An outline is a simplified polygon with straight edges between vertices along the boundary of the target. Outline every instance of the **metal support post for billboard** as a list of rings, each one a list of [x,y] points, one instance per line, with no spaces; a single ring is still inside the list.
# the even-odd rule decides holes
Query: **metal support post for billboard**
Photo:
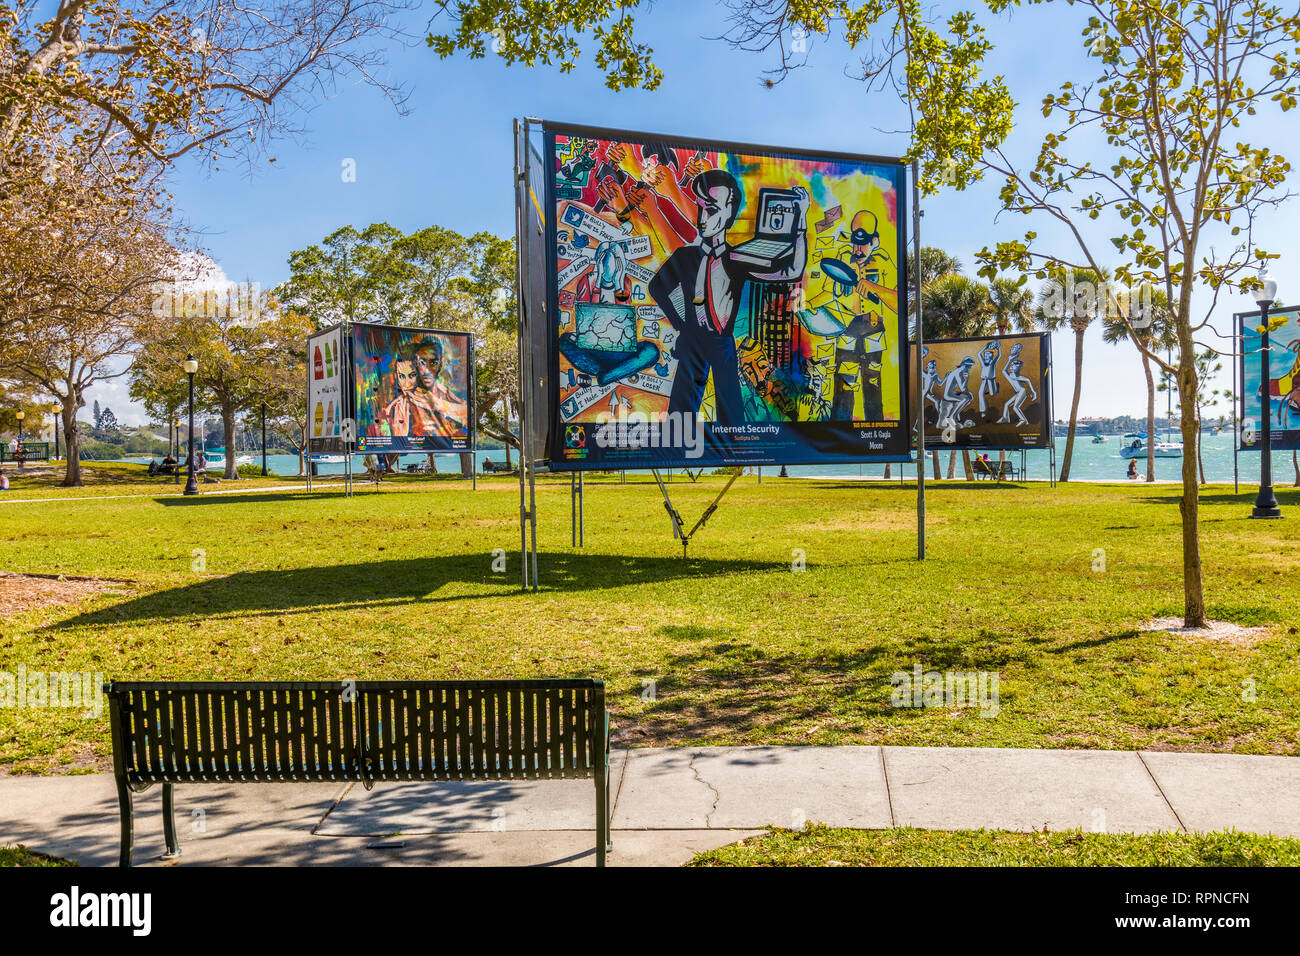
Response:
[[[689,532],[684,530],[684,523],[680,514],[672,503],[666,486],[658,469],[651,469],[664,499],[664,506],[670,517],[673,528],[673,537],[681,541],[683,549],[683,558],[685,558],[688,544],[693,535],[702,528],[716,511],[721,500],[744,471],[739,467],[730,476],[726,483]]]
[[[1238,365],[1235,355],[1232,362],[1232,392],[1234,405],[1231,410],[1233,419],[1233,455],[1234,495],[1239,494],[1239,481],[1238,458],[1240,417],[1238,413]],[[1234,335],[1236,335],[1234,352],[1244,352],[1244,338],[1241,334],[1242,320],[1240,316],[1234,316]],[[1240,406],[1244,409],[1244,400]]]
[[[584,547],[584,474],[581,472],[571,473],[571,496],[570,500],[571,508],[571,538],[573,547]]]
[[[513,120],[515,159],[512,171],[512,190],[515,196],[516,214],[516,272],[518,347],[518,357],[521,385],[517,410],[519,415],[520,435],[519,509],[521,542],[521,586],[526,591],[529,587],[529,566],[527,532],[528,513],[526,490],[528,467],[528,441],[529,426],[528,415],[530,378],[525,377],[527,290],[524,251],[526,218],[521,200],[521,184],[525,183],[524,156],[520,151],[521,122],[517,119]]]
[[[923,335],[921,301],[922,285],[920,247],[920,217],[919,164],[916,159],[911,163],[913,254],[913,271],[915,275],[916,359],[914,372],[917,384],[917,397],[921,398]],[[925,450],[924,401],[919,400],[916,411],[917,447],[916,451],[917,473],[918,542],[917,547],[918,560],[924,560],[926,556],[925,530],[926,510],[924,464]],[[902,287],[908,286],[905,275]],[[908,389],[905,393],[910,396],[912,390]]]
[[[683,535],[683,521],[672,503],[666,487],[658,469],[650,469],[664,498],[664,505],[672,523],[674,539],[681,539]],[[683,541],[684,555],[686,545]]]
[[[536,453],[533,431],[531,427],[528,435],[529,457],[529,512],[532,590],[536,591],[538,587],[537,526],[535,487]],[[529,167],[528,156],[530,137],[530,126],[535,123],[541,123],[539,119],[525,117],[523,142],[524,150],[524,194],[526,198],[532,195],[531,179],[528,174]],[[531,390],[534,377],[530,327],[528,340],[530,347],[526,349],[529,387]],[[530,250],[532,241],[540,241],[539,237],[532,236],[530,230],[524,229],[528,240],[525,246],[526,253]],[[545,299],[539,312],[543,316],[547,315]],[[530,408],[530,425],[535,410]],[[531,261],[526,256],[525,262]]]

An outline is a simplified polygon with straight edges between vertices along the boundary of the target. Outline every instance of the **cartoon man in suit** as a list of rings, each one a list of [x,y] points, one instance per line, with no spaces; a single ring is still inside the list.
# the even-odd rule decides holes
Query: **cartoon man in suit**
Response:
[[[780,283],[796,282],[803,273],[807,257],[806,218],[811,198],[803,187],[795,187],[799,223],[792,255],[783,264],[765,271],[762,266],[738,261],[731,255],[726,233],[737,217],[744,199],[740,183],[727,170],[709,169],[694,177],[689,188],[697,204],[698,242],[674,250],[649,283],[650,295],[679,334],[676,350],[678,364],[669,399],[669,411],[697,414],[712,372],[715,398],[714,421],[721,423],[737,423],[745,420],[734,334],[734,327],[745,281]]]

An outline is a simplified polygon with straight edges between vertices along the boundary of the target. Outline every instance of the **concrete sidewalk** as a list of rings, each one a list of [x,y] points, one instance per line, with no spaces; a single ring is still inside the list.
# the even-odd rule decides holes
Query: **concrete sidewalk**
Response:
[[[1240,830],[1300,838],[1300,759],[1289,757],[1106,751],[848,746],[648,749],[615,752],[612,766],[614,865],[679,865],[701,850],[732,842],[769,825],[798,828],[807,820],[856,829],[885,827],[1037,829],[1121,832]],[[591,782],[485,782],[377,785],[374,790],[333,784],[177,785],[176,818],[183,851],[180,864],[275,865],[592,865],[594,798]],[[110,774],[0,778],[0,844],[18,843],[89,865],[115,865],[119,838],[116,791]],[[160,787],[136,797],[136,863],[153,865],[163,850]]]

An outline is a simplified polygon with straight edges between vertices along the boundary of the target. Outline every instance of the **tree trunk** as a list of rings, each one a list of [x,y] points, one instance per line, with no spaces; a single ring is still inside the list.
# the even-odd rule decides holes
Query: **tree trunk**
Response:
[[[1297,457],[1297,451],[1293,449],[1293,467],[1295,471],[1295,486],[1300,488],[1300,458]]]
[[[1154,379],[1148,356],[1143,352],[1142,359],[1147,384],[1148,400],[1146,433],[1147,431],[1147,463],[1147,482],[1154,482],[1155,478],[1154,436],[1155,422],[1155,410],[1156,392]]]
[[[62,483],[62,487],[81,487],[83,483],[79,453],[79,443],[76,424],[76,413],[80,406],[77,394],[70,384],[68,398],[64,400],[61,414],[64,433],[66,454],[65,477]]]
[[[938,451],[931,451],[931,456],[933,468],[933,476],[936,481],[941,478],[941,471],[940,460]]]
[[[966,481],[974,481],[974,475],[969,450],[963,450],[961,452]]]
[[[956,450],[951,450],[949,458],[946,479],[953,479],[955,476]]]
[[[1070,417],[1068,429],[1066,446],[1062,462],[1062,467],[1059,481],[1064,482],[1068,481],[1077,426],[1078,412],[1081,392],[1081,380],[1083,364],[1084,328],[1075,329],[1075,377]]]
[[[427,462],[430,474],[437,474],[438,472],[436,462],[436,456],[432,453],[427,454]]]
[[[473,477],[474,469],[474,457],[473,453],[467,452],[462,452],[459,454],[462,477],[468,479]]]
[[[888,480],[891,476],[891,467],[890,463],[886,463],[884,467],[884,478]]]
[[[235,446],[235,410],[233,406],[223,402],[221,412],[225,450],[225,463],[224,478],[231,480],[238,479]]]
[[[1206,618],[1203,588],[1203,572],[1199,550],[1199,493],[1196,450],[1199,438],[1195,416],[1183,415],[1180,425],[1184,448],[1182,463],[1183,494],[1180,503],[1184,571],[1185,627],[1200,627],[1205,625]],[[1195,361],[1195,348],[1189,323],[1182,319],[1179,330],[1180,352],[1178,383],[1181,404],[1185,408],[1195,408],[1198,382]]]

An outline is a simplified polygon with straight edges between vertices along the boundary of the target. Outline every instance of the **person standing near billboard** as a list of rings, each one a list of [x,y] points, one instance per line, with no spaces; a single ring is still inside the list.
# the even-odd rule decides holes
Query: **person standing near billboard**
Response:
[[[807,190],[797,185],[793,191],[799,219],[790,260],[779,268],[768,268],[735,258],[726,236],[745,201],[741,185],[731,173],[721,169],[709,169],[694,177],[689,187],[697,205],[698,242],[675,249],[649,282],[650,295],[679,334],[675,349],[678,362],[667,411],[697,415],[712,373],[715,401],[713,420],[719,423],[739,423],[745,420],[745,407],[741,393],[734,329],[745,281],[796,283],[802,275],[806,261],[806,215],[811,201]]]

